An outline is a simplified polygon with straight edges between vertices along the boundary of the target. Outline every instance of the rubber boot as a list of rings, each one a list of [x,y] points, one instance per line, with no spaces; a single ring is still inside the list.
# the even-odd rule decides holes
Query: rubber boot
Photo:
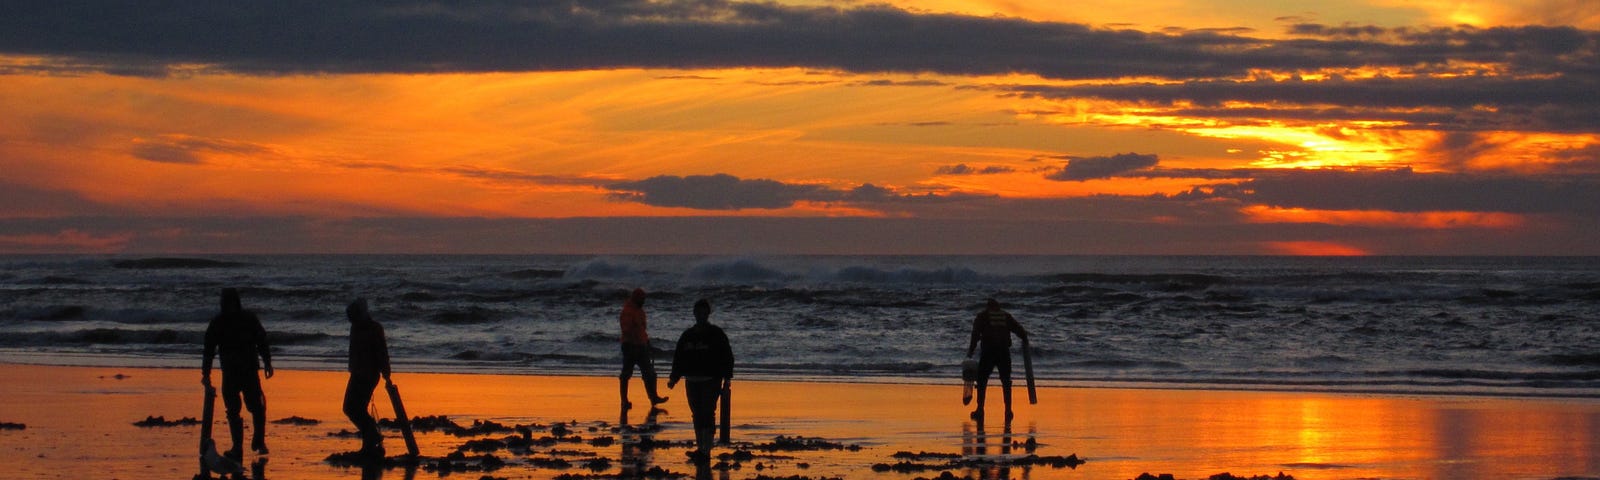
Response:
[[[1005,421],[1009,424],[1013,417],[1012,406],[1012,390],[1011,385],[1008,384],[1003,386],[1003,395],[1005,407]]]
[[[653,375],[645,377],[644,379],[646,390],[649,397],[652,408],[658,405],[666,402],[669,398],[658,395],[657,382],[657,378]]]
[[[242,417],[236,416],[229,416],[228,422],[232,444],[232,448],[226,452],[226,456],[242,463],[242,457],[244,429],[243,421]]]
[[[710,458],[711,447],[714,443],[716,430],[715,428],[708,428],[706,429],[696,429],[697,451],[701,453],[700,457],[708,461]]]
[[[984,416],[984,412],[986,401],[987,386],[986,382],[979,382],[977,386],[977,393],[976,397],[977,401],[977,406],[970,416],[973,420],[982,421]]]
[[[269,453],[268,449],[264,441],[266,419],[264,414],[260,415],[253,415],[253,437],[251,447],[253,452],[259,455],[265,455]]]

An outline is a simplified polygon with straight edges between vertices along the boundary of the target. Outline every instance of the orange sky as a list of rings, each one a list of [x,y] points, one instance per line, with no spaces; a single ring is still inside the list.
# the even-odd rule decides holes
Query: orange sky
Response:
[[[429,43],[429,30],[377,40],[415,46],[415,55],[330,42],[328,59],[284,59],[273,52],[210,53],[201,26],[175,25],[173,38],[195,29],[195,45],[142,47],[140,27],[129,27],[132,45],[97,42],[96,32],[29,35],[26,29],[0,40],[0,166],[12,191],[0,211],[0,251],[112,251],[197,248],[147,240],[197,231],[191,220],[224,217],[346,221],[359,218],[522,219],[677,217],[805,218],[886,217],[943,222],[1035,222],[1090,229],[1100,221],[1151,226],[1139,245],[1060,243],[1030,253],[1597,254],[1597,247],[1519,250],[1527,237],[1570,248],[1594,237],[1597,211],[1582,194],[1600,172],[1600,124],[1578,97],[1562,97],[1594,84],[1599,8],[1560,2],[1341,2],[1283,3],[1144,2],[1136,6],[953,0],[859,7],[852,3],[755,4],[794,16],[784,24],[746,23],[803,38],[812,16],[839,28],[812,38],[813,47],[774,45],[761,56],[691,37],[748,13],[682,13],[672,4],[648,4],[655,16],[595,27],[614,44],[567,56],[540,45],[492,43],[501,56]],[[967,48],[964,36],[931,37],[867,27],[880,16],[997,36],[1043,29],[1099,37],[1084,46],[1035,44],[1022,34]],[[1160,60],[1161,49],[1193,44],[1219,60],[1187,67]],[[1406,52],[1474,42],[1502,41],[1490,55],[1475,47],[1417,64]],[[1277,49],[1313,49],[1337,41],[1367,42],[1367,49],[1332,48],[1320,62],[1269,53]],[[689,45],[673,51],[642,39],[681,22],[691,29],[667,38]],[[581,249],[536,242],[478,249],[509,252]],[[78,22],[42,6],[33,19],[70,28]],[[1183,235],[1216,237],[1220,227],[1234,240],[1201,248]],[[163,219],[148,225],[103,226],[106,217]],[[1544,48],[1554,63],[1534,64],[1516,48]],[[851,40],[888,47],[882,56],[850,47]],[[308,237],[285,251],[327,251]],[[981,243],[947,247],[948,253],[986,253]],[[1056,65],[1052,47],[1083,63]],[[798,240],[772,250],[807,252]],[[431,54],[460,64],[421,63]],[[221,243],[215,251],[255,248]]]

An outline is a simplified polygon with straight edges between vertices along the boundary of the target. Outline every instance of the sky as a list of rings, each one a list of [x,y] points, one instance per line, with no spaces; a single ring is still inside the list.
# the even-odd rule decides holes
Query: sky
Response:
[[[1150,0],[725,1],[721,0],[157,1],[16,0],[0,5],[0,253],[1019,254],[1242,255],[1600,255],[1600,2],[1581,0]]]

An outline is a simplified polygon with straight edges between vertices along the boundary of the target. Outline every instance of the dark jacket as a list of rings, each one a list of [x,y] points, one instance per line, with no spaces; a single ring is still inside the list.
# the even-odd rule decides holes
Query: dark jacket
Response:
[[[721,379],[732,378],[734,363],[734,358],[728,338],[720,327],[708,323],[698,323],[685,331],[678,340],[674,354],[671,373],[669,381],[676,381],[682,377],[689,376],[711,377]]]
[[[998,308],[987,308],[976,315],[974,322],[968,355],[970,356],[981,342],[984,352],[997,352],[1008,351],[1011,344],[1010,336],[1014,333],[1020,338],[1027,339],[1027,333],[1019,323],[1008,313]]]
[[[253,374],[261,365],[271,368],[270,348],[267,342],[267,335],[258,317],[252,312],[241,309],[237,293],[224,292],[221,312],[211,320],[205,332],[203,372],[209,376],[213,359],[220,355],[220,363],[224,374],[235,373]],[[261,363],[256,363],[259,355]]]
[[[390,371],[390,360],[387,348],[385,332],[382,325],[369,319],[361,321],[351,322],[351,327],[348,371],[355,375],[388,375]]]

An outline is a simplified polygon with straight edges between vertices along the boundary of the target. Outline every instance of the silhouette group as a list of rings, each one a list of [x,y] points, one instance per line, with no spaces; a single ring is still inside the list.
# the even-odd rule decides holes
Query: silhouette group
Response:
[[[202,383],[208,392],[202,440],[202,473],[235,467],[243,462],[243,408],[250,411],[253,423],[251,449],[257,456],[269,453],[265,440],[266,404],[260,373],[269,379],[274,375],[267,333],[257,315],[243,308],[238,289],[222,289],[220,311],[210,322],[204,336]],[[735,361],[732,346],[724,330],[709,321],[713,308],[708,300],[702,298],[693,304],[694,324],[681,333],[675,345],[667,387],[672,390],[681,382],[686,383],[685,394],[691,413],[696,448],[687,455],[698,464],[708,463],[717,432],[718,400],[722,401],[722,441],[727,442],[729,397]],[[349,377],[343,396],[343,411],[360,434],[359,456],[380,460],[384,458],[383,437],[367,407],[381,378],[386,383],[393,403],[399,404],[398,393],[391,379],[391,367],[384,327],[373,319],[366,300],[358,297],[347,306],[346,315],[350,325],[348,369]],[[1026,344],[1028,332],[992,298],[974,319],[963,376],[977,385],[977,407],[970,416],[982,424],[986,402],[988,378],[998,369],[1004,399],[1006,423],[1012,420],[1011,335],[1016,335]],[[624,417],[633,404],[629,400],[629,384],[635,368],[640,372],[649,403],[651,424],[668,397],[659,395],[645,308],[646,291],[635,288],[624,302],[619,319],[622,367],[618,376],[620,400]],[[212,361],[220,356],[222,392],[232,448],[218,454],[210,437],[212,395],[216,393],[211,381]],[[414,442],[405,428],[411,454],[416,455]]]

